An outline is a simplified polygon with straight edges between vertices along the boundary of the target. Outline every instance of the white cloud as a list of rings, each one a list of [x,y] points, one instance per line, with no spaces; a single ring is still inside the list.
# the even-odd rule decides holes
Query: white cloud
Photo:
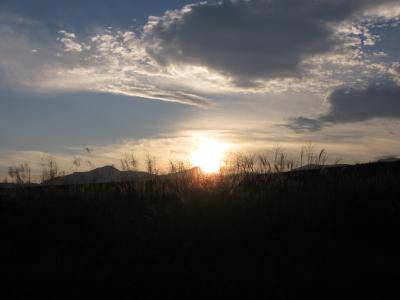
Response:
[[[91,47],[85,44],[81,44],[77,42],[76,36],[74,33],[70,33],[63,30],[59,31],[59,33],[63,36],[57,39],[64,45],[64,51],[67,52],[80,52],[84,50],[89,50],[90,48]]]

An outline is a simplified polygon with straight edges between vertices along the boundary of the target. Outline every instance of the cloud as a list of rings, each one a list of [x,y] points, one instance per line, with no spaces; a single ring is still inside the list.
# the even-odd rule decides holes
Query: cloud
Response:
[[[397,19],[395,20],[400,20],[400,4],[395,1],[392,2],[394,3],[383,4],[376,6],[372,7],[366,11],[366,15],[369,16],[376,18],[380,18],[388,20]]]
[[[311,93],[320,96],[341,85],[370,79],[377,74],[395,74],[399,68],[385,56],[383,51],[378,55],[364,51],[365,47],[373,45],[378,39],[365,24],[360,24],[354,15],[389,1],[349,0],[298,1],[292,0],[269,0],[235,1],[231,0],[211,4],[206,2],[186,6],[180,10],[169,11],[160,17],[151,17],[143,29],[138,28],[132,31],[109,28],[97,28],[80,35],[63,30],[51,34],[37,21],[26,20],[17,16],[0,17],[0,85],[11,88],[42,92],[63,91],[90,91],[120,94],[210,108],[221,95],[278,94],[282,92]]]
[[[76,39],[76,35],[74,33],[70,33],[66,31],[60,29],[59,33],[63,36],[57,39],[64,45],[64,51],[67,52],[80,52],[84,50],[85,49],[89,50],[90,46],[83,44],[78,43]]]
[[[374,82],[364,88],[358,89],[340,89],[333,92],[327,99],[330,105],[330,112],[321,118],[322,121],[335,123],[338,122],[345,122],[362,121],[374,118],[400,118],[400,87],[392,81],[388,80],[384,82]]]
[[[323,126],[331,124],[358,122],[377,118],[396,119],[400,119],[400,87],[394,80],[386,79],[369,83],[367,86],[355,88],[343,88],[335,90],[326,98],[326,102],[329,106],[329,111],[317,118],[313,118],[299,117],[290,119],[286,127],[298,132],[307,131],[315,131],[320,130]]]
[[[300,132],[317,131],[321,129],[324,123],[317,119],[308,118],[304,117],[298,117],[294,118],[289,118],[289,123],[284,126],[296,132]]]
[[[58,32],[58,39],[48,32],[41,23],[10,14],[0,14],[0,87],[5,89],[22,90],[31,92],[74,91],[88,91],[112,93],[178,103],[203,107],[208,107],[212,105],[211,99],[192,89],[190,84],[186,83],[180,75],[174,76],[170,73],[165,73],[148,59],[140,45],[140,40],[135,33],[129,32],[98,29],[96,33],[81,40],[76,34],[62,30]],[[176,84],[166,84],[173,80]]]
[[[205,66],[231,77],[236,84],[251,87],[254,80],[261,79],[295,77],[301,75],[304,61],[316,55],[326,54],[342,46],[344,41],[337,33],[337,28],[340,23],[349,19],[355,14],[376,5],[392,1],[346,0],[301,1],[293,0],[272,0],[232,1],[227,0],[216,3],[203,2],[199,4],[189,5],[180,10],[167,11],[162,17],[150,17],[144,30],[147,53],[160,64],[167,66],[171,64],[184,64]]]

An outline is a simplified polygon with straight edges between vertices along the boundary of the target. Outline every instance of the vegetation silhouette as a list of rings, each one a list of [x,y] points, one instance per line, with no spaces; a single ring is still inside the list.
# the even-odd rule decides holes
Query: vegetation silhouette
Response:
[[[389,293],[397,287],[400,262],[399,246],[400,212],[400,161],[347,165],[327,165],[326,150],[316,151],[310,145],[302,149],[299,160],[292,160],[281,147],[277,147],[271,160],[265,155],[236,153],[229,158],[219,174],[207,174],[182,162],[171,161],[168,174],[159,174],[155,158],[148,154],[145,161],[149,176],[141,180],[84,184],[20,186],[10,189],[0,189],[0,222],[2,273],[11,281],[24,287],[13,291],[15,297],[22,297],[36,292],[47,293],[54,299],[65,299],[84,295],[84,290],[89,288],[91,297],[120,299],[187,296],[185,297],[216,296],[269,297],[273,299],[294,299],[312,295],[330,299],[344,298],[390,298]],[[120,163],[129,171],[137,169],[136,157],[127,155]],[[54,174],[55,164],[46,163],[47,174]],[[33,279],[43,284],[30,285]],[[65,287],[51,290],[60,284]]]

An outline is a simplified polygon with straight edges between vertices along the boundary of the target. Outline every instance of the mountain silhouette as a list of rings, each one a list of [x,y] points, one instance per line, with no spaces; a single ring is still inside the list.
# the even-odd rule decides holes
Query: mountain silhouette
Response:
[[[156,176],[162,179],[175,178],[176,176],[181,177],[190,177],[197,176],[202,173],[201,169],[199,167],[195,167],[163,175],[156,175],[141,171],[121,171],[116,168],[112,166],[106,166],[98,168],[85,172],[77,172],[64,176],[57,177],[43,182],[44,185],[67,185],[82,184],[105,183],[122,182],[135,181],[148,180]]]
[[[148,172],[134,171],[121,171],[116,168],[112,166],[104,166],[90,171],[84,172],[76,172],[65,176],[59,177],[45,181],[43,184],[48,185],[60,185],[81,184],[102,183],[119,182],[130,181],[145,180],[150,178],[151,176]]]

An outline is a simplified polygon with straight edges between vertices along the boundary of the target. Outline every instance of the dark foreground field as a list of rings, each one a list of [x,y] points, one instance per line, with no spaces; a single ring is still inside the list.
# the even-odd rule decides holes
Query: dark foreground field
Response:
[[[48,187],[35,187],[0,190],[1,273],[8,279],[2,281],[4,293],[11,291],[14,297],[31,298],[35,295],[42,295],[42,299],[106,298],[111,299],[150,299],[157,295],[169,300],[184,295],[189,299],[200,297],[240,296],[244,299],[258,299],[268,295],[272,299],[297,299],[314,296],[320,299],[398,299],[400,295],[400,171],[400,163],[380,163],[348,167],[265,175],[247,175],[228,179],[204,178],[195,183],[177,178],[171,181],[158,179],[138,184],[130,183]]]

